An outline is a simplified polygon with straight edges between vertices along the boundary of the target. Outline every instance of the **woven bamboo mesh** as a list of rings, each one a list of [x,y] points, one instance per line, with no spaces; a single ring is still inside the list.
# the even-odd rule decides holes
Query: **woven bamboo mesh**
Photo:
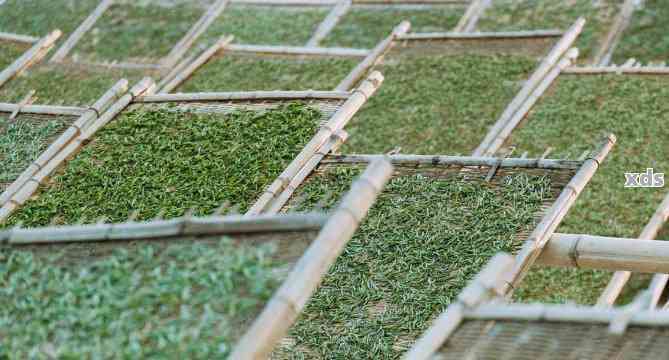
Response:
[[[544,56],[546,53],[556,41],[557,37],[544,37],[544,36],[521,38],[449,38],[436,35],[433,37],[418,38],[402,37],[397,39],[388,56],[419,56],[442,55],[472,54],[493,55],[500,54],[534,56]]]
[[[129,109],[142,109],[151,110],[164,109],[168,111],[175,111],[196,114],[229,114],[237,111],[244,110],[260,112],[271,110],[290,103],[299,102],[317,110],[322,114],[321,121],[325,122],[338,110],[345,101],[345,99],[323,99],[269,100],[262,99],[254,100],[248,100],[192,102],[173,102],[155,103],[135,104],[130,106]]]
[[[20,174],[26,167],[32,163],[39,154],[43,151],[75,121],[78,119],[78,116],[62,115],[49,115],[18,112],[14,118],[10,120],[12,113],[6,112],[0,112],[0,142],[8,141],[17,143],[13,145],[11,149],[8,148],[8,153],[0,152],[0,161],[3,161],[7,167],[3,169],[0,180],[0,193],[6,189]],[[39,127],[43,127],[44,131],[40,132],[29,139],[15,139],[15,137],[20,137],[31,132],[28,128],[33,129]],[[18,153],[12,152],[18,148],[20,148]],[[8,169],[9,163],[12,163],[11,169]],[[35,157],[24,157],[29,154]],[[30,144],[25,144],[21,142],[30,142]]]
[[[623,335],[613,335],[609,333],[607,324],[595,324],[539,321],[507,320],[500,321],[480,320],[465,320],[432,359],[507,359],[532,360],[541,359],[570,360],[591,359],[595,360],[622,359],[630,360],[639,359],[658,359],[665,358],[669,352],[669,344],[666,340],[669,335],[669,327],[652,327],[630,326]]]

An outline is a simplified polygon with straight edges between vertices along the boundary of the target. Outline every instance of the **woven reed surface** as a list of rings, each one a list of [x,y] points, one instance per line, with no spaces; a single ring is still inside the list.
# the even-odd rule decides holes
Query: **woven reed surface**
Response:
[[[395,55],[404,55],[408,56],[415,55],[439,55],[472,54],[493,55],[500,54],[534,56],[544,56],[557,39],[541,37],[539,38],[511,39],[422,39],[402,40],[398,41],[392,49],[390,54]]]
[[[629,360],[638,359],[664,359],[669,353],[669,344],[666,340],[669,335],[669,328],[631,327],[621,336],[608,334],[608,324],[592,324],[557,322],[492,321],[468,320],[463,323],[440,351],[433,359],[477,359],[560,360],[576,360],[587,359],[598,360],[621,359]]]
[[[303,103],[321,112],[322,116],[321,121],[327,121],[340,107],[344,102],[344,100],[336,99],[321,99],[315,100],[311,99],[299,100],[266,100],[261,100],[210,101],[194,102],[176,102],[154,103],[135,104],[130,107],[132,109],[139,107],[146,109],[166,109],[172,111],[179,111],[203,114],[227,114],[241,110],[245,110],[261,112],[273,109],[285,104],[298,102]]]

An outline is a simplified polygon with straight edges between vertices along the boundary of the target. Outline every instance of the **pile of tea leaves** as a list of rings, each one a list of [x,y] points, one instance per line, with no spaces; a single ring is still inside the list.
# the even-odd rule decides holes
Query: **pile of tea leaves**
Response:
[[[0,314],[0,356],[24,358],[80,358],[111,357],[136,358],[173,358],[176,354],[190,358],[226,358],[240,335],[239,328],[252,320],[280,283],[276,269],[285,265],[272,257],[277,248],[267,245],[255,246],[223,238],[207,245],[198,242],[174,244],[162,250],[151,244],[131,249],[119,248],[103,258],[71,265],[63,264],[69,255],[65,250],[42,256],[27,251],[4,249],[0,251],[0,300],[3,304]]]
[[[485,11],[478,25],[478,29],[482,31],[515,31],[548,29],[565,30],[580,17],[586,18],[586,24],[576,43],[580,51],[580,58],[586,60],[597,52],[600,41],[605,37],[619,10],[619,1],[609,0],[596,1],[588,0],[558,1],[544,0],[496,0],[490,8]]]
[[[406,20],[411,23],[411,32],[443,32],[450,31],[458,22],[465,10],[461,7],[444,6],[435,8],[410,10],[404,9],[375,9],[353,8],[344,16],[333,30],[322,43],[326,46],[338,46],[360,48],[372,48],[383,39],[390,35],[393,29],[402,21]]]
[[[362,59],[352,58],[339,58],[304,60],[258,58],[226,55],[221,58],[212,60],[198,70],[191,78],[187,80],[179,90],[185,92],[212,91],[241,91],[264,90],[283,90],[287,91],[308,90],[333,90],[357,64]]]
[[[86,147],[43,187],[38,197],[30,201],[10,219],[10,223],[22,222],[24,226],[42,226],[53,222],[57,224],[90,223],[102,218],[112,222],[124,221],[132,212],[137,211],[137,219],[151,219],[162,211],[166,218],[181,216],[191,208],[195,216],[209,214],[226,201],[239,206],[239,211],[245,211],[252,203],[292,160],[313,135],[321,116],[320,112],[303,104],[291,103],[264,112],[240,111],[228,114],[187,113],[170,109],[131,109],[102,130]]]
[[[520,84],[528,75],[535,65],[535,60],[527,57],[503,55],[466,55],[424,56],[386,56],[384,65],[377,68],[386,76],[384,83],[353,120],[347,130],[352,134],[344,151],[350,153],[385,153],[400,146],[402,153],[425,154],[470,154],[483,139],[488,127],[493,124],[520,88]]]
[[[455,179],[443,180],[408,174],[393,178],[386,187],[352,239],[348,244],[301,315],[281,348],[274,354],[279,358],[398,358],[430,324],[432,319],[447,307],[465,285],[493,255],[500,251],[514,252],[523,241],[516,235],[534,225],[536,215],[549,193],[549,178],[518,175],[507,178],[505,184],[498,187]],[[335,168],[310,178],[295,196],[303,201],[297,208],[304,209],[322,200],[325,194],[333,193],[336,200],[360,170],[348,168]]]

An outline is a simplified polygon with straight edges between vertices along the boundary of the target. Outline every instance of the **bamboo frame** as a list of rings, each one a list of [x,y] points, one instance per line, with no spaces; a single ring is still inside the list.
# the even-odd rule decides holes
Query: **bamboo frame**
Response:
[[[460,19],[458,23],[453,30],[455,32],[462,32],[466,33],[473,32],[476,27],[478,22],[480,18],[483,14],[486,9],[492,4],[492,0],[472,0],[472,1],[466,11]]]
[[[597,301],[597,306],[605,307],[613,305],[631,276],[631,271],[616,271]],[[655,238],[664,224],[669,218],[669,194],[667,194],[662,202],[658,207],[649,221],[645,226],[639,236],[639,240],[651,240]],[[656,290],[656,288],[660,288],[661,280],[664,275],[656,275],[652,282],[656,284],[650,286],[654,304],[658,302],[654,299],[658,299],[661,294],[661,290]],[[669,271],[655,271],[659,273],[664,272],[669,273]]]
[[[407,155],[403,154],[393,155],[378,155],[355,154],[349,155],[330,156],[321,163],[325,164],[335,163],[338,164],[351,164],[371,162],[380,158],[386,158],[394,165],[405,165],[410,166],[429,165],[440,166],[444,165],[449,166],[483,166],[503,168],[508,167],[525,168],[530,169],[534,168],[545,169],[577,169],[581,166],[582,162],[573,160],[549,159],[541,158],[534,159],[520,158],[506,158],[502,159],[491,157],[454,156],[434,155]]]
[[[336,91],[346,91],[352,88],[364,77],[367,72],[379,62],[385,53],[391,48],[398,37],[408,32],[411,26],[408,21],[403,21],[395,27],[389,36],[374,47],[363,61],[358,64],[335,88]]]
[[[350,9],[352,4],[352,0],[340,0],[331,10],[323,21],[319,24],[317,28],[305,45],[308,47],[314,47],[319,45],[337,25],[340,20]]]
[[[644,229],[643,235],[655,237],[660,230],[663,224],[669,221],[669,194],[667,194],[647,225],[648,230]],[[664,289],[669,281],[669,276],[666,274],[656,274],[652,279],[648,289],[651,298],[649,304],[649,308],[655,308],[658,304]]]
[[[229,0],[217,0],[211,5],[210,5],[200,18],[179,41],[170,51],[167,55],[154,64],[139,64],[124,62],[104,62],[100,63],[94,62],[87,62],[73,61],[76,63],[91,66],[95,66],[138,69],[168,70],[174,67],[192,47],[197,40],[224,10]],[[99,19],[113,4],[114,0],[102,0],[92,12],[67,39],[50,60],[53,63],[64,62],[69,54],[83,37],[95,24]]]
[[[557,199],[553,204],[522,246],[516,257],[516,261],[513,272],[510,273],[506,280],[506,284],[507,288],[505,292],[510,296],[515,288],[522,280],[531,266],[540,255],[546,246],[549,240],[580,194],[590,180],[594,175],[616,142],[615,136],[610,133],[600,148],[584,161],[579,170],[564,188]]]
[[[629,274],[631,271],[645,273],[669,273],[669,242],[665,241],[609,237],[579,234],[556,234],[552,236],[545,249],[536,260],[537,264],[551,266],[611,270],[617,273],[625,272]]]
[[[46,53],[50,50],[63,33],[59,30],[54,30],[36,42],[35,42],[33,46],[6,68],[0,71],[0,87],[2,87],[6,82],[20,74],[24,70],[40,60],[44,57]]]
[[[129,222],[109,224],[74,225],[68,226],[56,226],[37,228],[23,228],[17,227],[0,232],[0,243],[6,243],[10,245],[29,245],[128,241],[162,239],[168,237],[182,237],[208,235],[292,231],[318,230],[323,227],[327,219],[324,214],[304,214],[262,215],[254,217],[245,217],[237,215],[228,216],[184,217],[167,220],[160,220],[144,222]]]
[[[536,100],[550,84],[563,68],[558,67],[557,74],[552,74],[542,86],[542,81],[547,77],[560,61],[567,53],[581,32],[585,24],[585,18],[579,18],[553,47],[539,65],[493,126],[489,130],[479,146],[472,153],[473,156],[489,156],[494,154],[499,148],[506,138],[502,132],[510,133],[514,126],[514,115],[518,114],[515,119],[516,125],[525,114],[520,110],[530,97]],[[534,103],[530,102],[526,107],[528,111]]]
[[[352,94],[348,92],[330,91],[316,91],[310,90],[308,91],[259,91],[235,92],[188,93],[164,94],[152,94],[139,96],[134,99],[132,103],[151,103],[174,102],[209,101],[258,100],[304,100],[315,99],[344,100],[348,99]]]
[[[262,213],[267,210],[273,200],[274,201],[292,180],[309,161],[322,147],[332,135],[343,129],[353,116],[376,91],[383,81],[383,77],[380,72],[375,71],[368,76],[350,95],[346,101],[330,119],[326,123],[322,124],[318,131],[292,162],[283,171],[273,183],[269,185],[265,191],[250,208],[247,213],[248,216],[256,215]]]
[[[392,166],[387,161],[382,160],[372,163],[353,185],[333,214],[283,283],[248,330],[236,345],[230,358],[239,359],[258,359],[268,357],[275,345],[286,333],[319,285],[323,277],[346,245],[391,176]]]
[[[501,294],[500,285],[503,279],[503,275],[511,270],[513,266],[513,257],[503,253],[497,253],[466,287],[461,292],[456,299],[433,323],[425,333],[417,340],[409,351],[402,359],[418,360],[429,359],[455,331],[463,320],[467,309],[477,306],[495,296]]]
[[[106,93],[95,103],[96,109],[106,108],[103,113],[99,111],[88,112],[82,116],[69,128],[32,164],[10,185],[0,197],[2,204],[0,211],[0,223],[4,222],[11,214],[33,196],[41,184],[59,167],[83,147],[85,143],[93,137],[97,131],[109,122],[132,102],[133,98],[154,90],[155,86],[152,79],[145,78],[139,82],[127,93],[116,100],[118,96],[125,92],[127,81],[122,80]]]
[[[604,41],[593,59],[593,64],[600,66],[605,66],[609,64],[616,47],[620,41],[625,30],[629,26],[631,19],[636,7],[635,4],[638,0],[625,0],[619,13],[609,31]]]

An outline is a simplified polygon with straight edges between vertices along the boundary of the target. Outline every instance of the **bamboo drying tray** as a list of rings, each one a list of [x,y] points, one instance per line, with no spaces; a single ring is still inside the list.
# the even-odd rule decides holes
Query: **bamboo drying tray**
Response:
[[[513,271],[513,257],[499,253],[486,267],[461,293],[457,302],[447,309],[403,358],[408,359],[458,359],[469,357],[480,359],[498,358],[501,354],[516,359],[534,359],[538,358],[555,359],[608,359],[612,358],[629,359],[650,359],[663,357],[669,349],[664,340],[669,333],[669,317],[666,312],[641,310],[632,306],[626,308],[608,309],[565,305],[525,304],[506,304],[489,300],[503,293],[505,275]]]
[[[320,127],[314,136],[282,173],[281,178],[289,179],[307,165],[309,160],[319,153],[331,148],[331,136],[344,137],[343,128],[357,111],[376,90],[384,78],[379,73],[374,73],[353,92],[337,92],[333,91],[319,92],[285,92],[277,91],[263,92],[168,94],[151,95],[153,90],[153,82],[148,78],[140,82],[128,94],[121,96],[107,111],[88,112],[77,122],[79,126],[70,129],[57,141],[10,186],[6,190],[2,197],[3,202],[0,211],[0,222],[4,221],[17,209],[32,197],[40,186],[44,184],[48,178],[70,158],[80,150],[82,146],[93,138],[96,131],[120,115],[126,109],[163,109],[185,113],[225,114],[239,110],[262,111],[288,103],[301,102],[319,110],[323,116]],[[266,196],[284,189],[281,181],[277,180],[268,187],[268,191],[256,203],[256,209],[262,209]],[[108,104],[115,96],[107,94],[99,101]],[[79,122],[84,120],[88,126],[82,126]],[[250,212],[259,213],[251,208]]]
[[[72,50],[86,33],[94,27],[98,19],[103,16],[108,9],[114,4],[114,0],[102,0],[100,3],[91,13],[67,39],[50,60],[52,62],[74,62],[89,66],[97,66],[105,68],[142,69],[159,71],[163,73],[168,73],[185,55],[193,46],[197,40],[224,10],[229,0],[217,0],[205,10],[201,17],[180,40],[177,44],[175,44],[167,55],[160,59],[145,59],[140,62],[108,62],[98,63],[84,60],[84,61],[75,60],[68,56]]]
[[[368,167],[343,198],[339,206],[327,217],[318,214],[302,215],[297,214],[248,216],[214,216],[199,218],[188,217],[140,223],[135,222],[26,229],[16,228],[0,232],[0,239],[7,251],[31,251],[37,253],[52,253],[57,248],[66,249],[65,258],[60,262],[88,262],[92,258],[104,257],[116,246],[136,248],[150,244],[158,244],[160,249],[171,243],[201,243],[214,242],[222,236],[230,237],[237,243],[248,243],[253,244],[276,243],[279,250],[278,254],[292,269],[270,300],[248,318],[235,334],[234,340],[238,340],[231,357],[237,359],[253,359],[267,356],[295,319],[319,284],[322,277],[341,251],[371,207],[392,172],[392,166],[386,161],[381,159]]]

